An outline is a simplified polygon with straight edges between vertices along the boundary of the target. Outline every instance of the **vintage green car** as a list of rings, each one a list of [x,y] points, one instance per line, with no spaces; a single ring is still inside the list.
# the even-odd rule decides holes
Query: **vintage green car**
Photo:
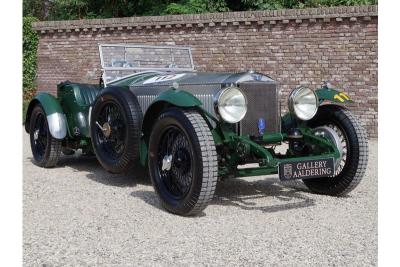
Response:
[[[368,159],[368,146],[366,132],[355,117],[344,105],[353,101],[346,94],[334,89],[326,82],[318,89],[314,90],[301,86],[293,89],[288,98],[288,113],[281,115],[281,96],[276,82],[271,77],[252,71],[237,73],[211,73],[194,71],[191,49],[186,47],[101,44],[99,50],[103,74],[99,85],[62,82],[57,87],[57,96],[41,92],[31,102],[27,111],[25,129],[30,135],[31,147],[35,163],[43,167],[55,167],[61,153],[70,154],[79,148],[85,153],[94,153],[101,165],[109,172],[120,173],[138,165],[147,168],[154,188],[163,206],[170,212],[182,215],[194,215],[202,211],[213,197],[218,180],[223,178],[278,174],[282,181],[301,179],[312,192],[336,196],[345,195],[357,186],[365,173]]]

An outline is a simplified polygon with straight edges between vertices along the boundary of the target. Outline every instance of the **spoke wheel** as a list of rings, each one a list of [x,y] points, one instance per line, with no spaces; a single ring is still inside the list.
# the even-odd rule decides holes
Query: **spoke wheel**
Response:
[[[333,124],[329,124],[326,126],[330,128],[334,131],[335,131],[339,138],[339,143],[341,147],[341,156],[338,161],[337,166],[336,164],[335,176],[339,175],[343,170],[347,162],[347,155],[348,151],[349,143],[348,137],[345,134],[344,130],[339,127],[338,125]]]
[[[37,105],[32,112],[30,123],[30,131],[29,129],[30,136],[31,150],[33,155],[34,163],[39,166],[44,167],[52,167],[56,165],[58,161],[61,151],[61,140],[56,139],[51,136],[46,115],[41,105]]]
[[[193,164],[193,157],[191,148],[188,139],[180,129],[172,125],[171,127],[167,128],[163,135],[162,135],[158,150],[158,160],[159,174],[166,190],[171,194],[171,197],[178,199],[185,197],[188,192],[192,182]]]
[[[127,134],[126,127],[126,122],[121,110],[118,104],[112,101],[106,101],[101,108],[100,113],[96,122],[96,128],[95,133],[97,137],[98,142],[98,146],[114,160],[120,158],[124,151]]]
[[[216,188],[218,168],[216,149],[211,132],[204,118],[197,111],[187,111],[176,108],[170,108],[161,114],[155,123],[150,136],[148,157],[149,173],[152,183],[163,207],[170,212],[181,215],[196,215],[206,208],[208,204],[212,199]]]
[[[139,158],[139,149],[142,119],[142,113],[136,97],[128,88],[110,87],[103,90],[97,97],[94,103],[90,118],[90,132],[92,140],[93,151],[103,168],[112,173],[123,173],[136,166]]]
[[[326,128],[334,132],[337,138],[334,143],[338,146],[339,151],[341,151],[341,156],[337,163],[334,176],[328,177],[302,180],[311,191],[321,194],[340,196],[345,195],[350,192],[359,184],[365,173],[368,161],[368,141],[365,129],[360,124],[356,117],[348,110],[342,107],[332,105],[330,106],[322,106],[315,117],[308,123],[311,128],[317,129]]]
[[[335,171],[334,176],[338,175],[342,172],[345,165],[346,165],[349,142],[345,134],[341,128],[337,125],[333,123],[330,123],[325,125],[318,127],[314,129],[314,134],[327,138],[334,144],[335,144],[339,151],[340,156],[335,162]]]
[[[33,129],[33,151],[36,156],[39,160],[43,159],[44,156],[46,151],[48,135],[48,127],[46,119],[43,113],[39,113],[36,118]]]

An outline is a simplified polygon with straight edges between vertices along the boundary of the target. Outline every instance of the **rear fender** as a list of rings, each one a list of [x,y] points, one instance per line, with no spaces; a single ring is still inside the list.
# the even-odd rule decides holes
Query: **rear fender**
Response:
[[[39,103],[43,108],[47,118],[50,133],[54,138],[58,139],[62,139],[66,137],[67,131],[67,122],[63,111],[57,99],[53,95],[43,92],[39,92],[35,97],[30,103],[27,110],[25,125],[25,130],[29,133],[31,114],[34,107]]]

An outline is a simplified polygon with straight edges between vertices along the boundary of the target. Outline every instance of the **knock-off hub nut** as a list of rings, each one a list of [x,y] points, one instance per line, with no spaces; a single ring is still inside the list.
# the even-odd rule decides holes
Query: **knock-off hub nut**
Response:
[[[108,138],[111,134],[111,127],[109,123],[107,122],[105,122],[102,127],[102,130],[106,138]]]

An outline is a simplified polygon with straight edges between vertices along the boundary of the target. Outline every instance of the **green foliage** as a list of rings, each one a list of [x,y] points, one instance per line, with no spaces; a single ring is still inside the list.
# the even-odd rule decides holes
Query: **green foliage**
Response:
[[[296,8],[305,8],[327,6],[342,6],[365,5],[373,5],[378,4],[378,0],[304,0],[300,1],[296,0],[242,0],[240,8],[247,10],[251,9],[256,10],[276,9],[289,8],[287,9]]]
[[[37,33],[33,30],[31,26],[32,22],[39,20],[34,17],[24,17],[23,20],[23,87],[24,97],[25,97],[35,90],[36,65],[36,58],[38,39]]]
[[[41,19],[42,20],[46,18],[47,6],[48,1],[44,0],[23,0],[23,16],[26,17],[36,17]]]
[[[51,18],[55,18],[63,20],[72,19],[80,19],[87,15],[88,13],[89,0],[54,0],[52,4],[53,6],[53,11],[51,14]]]
[[[62,20],[92,18],[103,18],[154,15],[179,14],[213,12],[259,10],[289,8],[301,8],[327,6],[354,5],[364,5],[377,4],[379,0],[134,0],[136,1],[128,0],[23,0],[23,12],[24,16],[33,16],[37,17],[41,20]]]
[[[220,12],[227,11],[229,10],[224,0],[209,1],[207,0],[190,0],[188,1],[182,1],[179,3],[172,3],[167,6],[165,10],[166,15],[167,14],[186,14],[195,13],[216,12]]]

